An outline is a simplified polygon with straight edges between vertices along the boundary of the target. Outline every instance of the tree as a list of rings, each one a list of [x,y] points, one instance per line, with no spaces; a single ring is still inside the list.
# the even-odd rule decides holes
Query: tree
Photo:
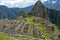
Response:
[[[60,38],[60,35],[58,35],[58,38]]]
[[[54,27],[52,27],[52,31],[54,31]]]
[[[24,18],[28,16],[27,15],[24,11],[21,10],[19,13],[19,14],[18,18],[19,16],[23,16]]]
[[[32,13],[30,12],[26,14],[30,17],[32,16]]]

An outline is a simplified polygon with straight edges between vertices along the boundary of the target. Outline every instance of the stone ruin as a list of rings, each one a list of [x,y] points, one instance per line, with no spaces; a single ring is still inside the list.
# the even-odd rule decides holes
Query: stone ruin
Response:
[[[38,36],[39,38],[43,38],[42,34],[43,35],[38,29],[39,28],[37,28],[33,25],[27,24],[24,19],[25,18],[21,18],[17,20],[10,20],[6,19],[4,20],[0,20],[0,33],[10,36],[14,37],[18,37],[22,36],[27,37],[34,37],[32,36],[36,37],[34,35]],[[33,34],[32,35],[30,34],[29,33],[31,29],[32,28],[33,28],[32,32],[33,30]]]

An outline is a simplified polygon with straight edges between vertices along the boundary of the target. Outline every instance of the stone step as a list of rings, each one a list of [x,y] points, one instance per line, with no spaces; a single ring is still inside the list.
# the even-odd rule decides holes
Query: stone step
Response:
[[[21,29],[21,34],[23,32],[25,27],[26,27],[26,23],[25,22]]]
[[[15,27],[15,31],[16,31],[21,28],[21,27],[24,23],[25,21],[24,20],[22,21]]]
[[[17,21],[15,26],[17,26],[18,24],[22,22],[22,19],[17,22]],[[11,27],[7,27],[6,30],[10,29]],[[13,26],[12,26],[13,27]]]

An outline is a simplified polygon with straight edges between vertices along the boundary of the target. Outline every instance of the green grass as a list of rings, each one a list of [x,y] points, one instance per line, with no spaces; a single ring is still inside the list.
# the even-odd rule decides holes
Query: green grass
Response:
[[[34,19],[30,18],[25,18],[25,19],[28,24],[32,24],[39,28],[40,31],[42,32],[45,39],[46,40],[53,40],[49,37],[49,33],[44,31],[46,31],[46,28],[42,25],[32,20]]]
[[[0,35],[0,40],[17,40],[15,39],[20,40],[33,40],[34,38],[35,37],[29,38],[22,37],[16,38],[12,38],[12,37],[1,34]],[[38,37],[38,40],[45,40],[43,39],[39,39]]]
[[[25,40],[27,38],[19,37],[18,40]]]
[[[0,40],[14,40],[14,39],[8,36],[1,34],[0,35]]]
[[[29,38],[19,37],[18,40],[34,40],[30,38]]]
[[[25,19],[28,24],[32,24],[36,26],[41,30],[43,31],[46,30],[45,27],[36,22],[34,22],[32,18],[25,18]]]
[[[31,28],[29,32],[29,35],[33,36],[33,28]]]
[[[12,37],[1,34],[0,35],[0,40],[17,40],[12,38]],[[30,38],[19,37],[19,38],[16,39],[18,40],[33,40]]]
[[[18,40],[34,40],[34,37],[30,38],[19,37]],[[37,38],[37,40],[45,40],[43,39]]]
[[[54,27],[54,34],[53,32],[54,36],[55,34],[54,39],[59,40],[58,35],[59,35],[58,30],[59,30],[57,26],[55,24]]]

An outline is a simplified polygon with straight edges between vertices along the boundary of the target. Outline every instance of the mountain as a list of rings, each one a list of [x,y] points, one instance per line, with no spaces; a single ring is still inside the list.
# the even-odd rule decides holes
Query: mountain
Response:
[[[47,1],[43,3],[46,7],[52,9],[60,11],[60,0],[55,1],[57,0],[49,0],[51,1]]]
[[[60,0],[50,0],[43,3],[43,5],[47,8],[47,12],[50,20],[51,22],[56,24],[60,26]],[[56,3],[53,3],[54,2]]]
[[[32,15],[37,16],[43,17],[43,14],[44,16],[46,12],[45,11],[45,6],[40,2],[42,1],[37,1],[35,5],[33,7],[32,12],[31,10]]]
[[[50,20],[52,23],[56,23],[55,24],[60,26],[60,11],[59,11],[52,9],[47,8],[47,12]]]
[[[7,7],[3,5],[1,5],[0,8],[0,18],[4,19],[5,18],[11,19],[15,19],[17,15],[16,14],[16,13]]]
[[[12,19],[16,19],[16,18],[18,15],[20,10],[22,10],[26,12],[27,13],[31,11],[33,6],[31,6],[24,8],[8,8],[7,6],[1,5],[0,6],[0,19],[6,19],[4,18]]]
[[[26,13],[31,12],[31,11],[33,7],[33,5],[25,8],[21,8],[22,10],[26,12]]]
[[[47,7],[45,6],[47,5],[42,4],[41,1],[37,1],[35,5],[33,7],[32,12],[31,10],[32,15],[36,16],[43,17],[46,19],[48,19],[53,23],[57,25],[60,25],[60,11],[59,11],[56,9],[51,8]],[[49,6],[50,6],[50,5],[49,4]]]
[[[57,3],[51,4],[53,3],[48,3],[48,1],[47,1],[43,3],[40,2],[42,1],[38,1],[38,2],[35,3],[37,4],[24,8],[9,8],[3,5],[0,5],[0,19],[5,18],[12,19],[16,19],[16,17],[17,17],[20,10],[22,10],[26,12],[26,13],[31,12],[31,14],[37,16],[43,17],[47,18],[45,17],[49,18],[50,21],[58,25],[60,25],[60,5]],[[54,7],[53,8],[53,6],[54,6]]]

